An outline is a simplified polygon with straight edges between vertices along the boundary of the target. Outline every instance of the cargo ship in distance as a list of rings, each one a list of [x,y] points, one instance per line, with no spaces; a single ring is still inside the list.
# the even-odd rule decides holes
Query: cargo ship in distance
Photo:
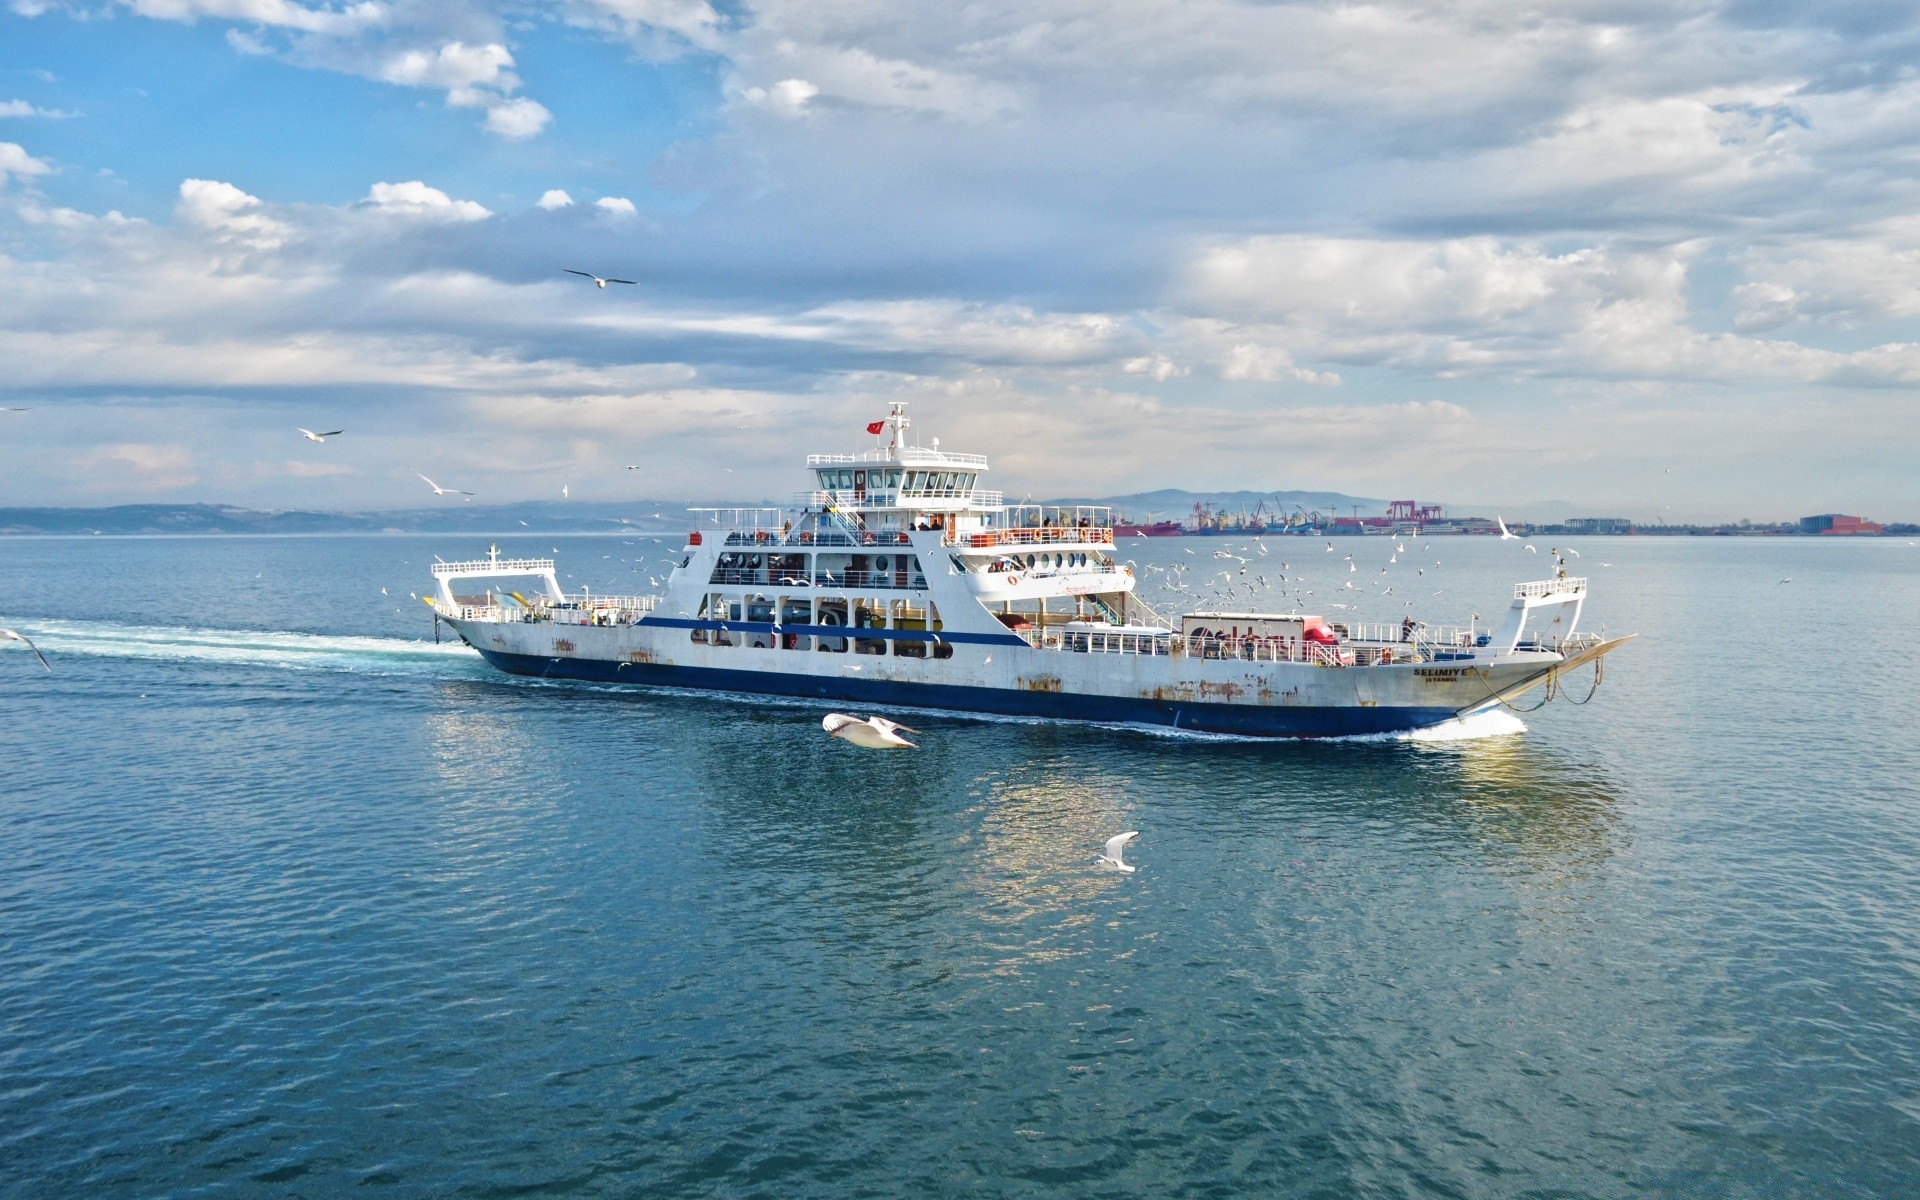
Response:
[[[552,559],[487,558],[434,564],[434,613],[493,666],[516,675],[1026,717],[1150,725],[1205,733],[1281,738],[1347,736],[1418,730],[1512,702],[1592,662],[1622,644],[1575,629],[1588,592],[1585,579],[1563,577],[1519,584],[1498,628],[1342,624],[1307,613],[1199,611],[1166,620],[1135,596],[1135,577],[1116,556],[1110,509],[1008,503],[1000,492],[981,487],[988,459],[914,444],[903,403],[885,420],[868,427],[885,443],[865,452],[808,456],[811,487],[780,509],[695,510],[708,525],[689,533],[658,596],[613,596],[562,591]]]

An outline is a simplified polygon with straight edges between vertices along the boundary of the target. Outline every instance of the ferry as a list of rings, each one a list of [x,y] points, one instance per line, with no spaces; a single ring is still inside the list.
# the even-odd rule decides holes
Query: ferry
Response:
[[[1301,612],[1196,611],[1166,619],[1136,596],[1136,576],[1115,554],[1113,517],[1106,507],[1016,504],[983,485],[988,459],[914,444],[904,404],[894,403],[889,417],[866,428],[881,443],[865,452],[808,456],[809,487],[782,509],[693,509],[704,526],[689,532],[658,595],[620,596],[562,590],[553,559],[488,558],[432,565],[434,614],[494,667],[514,675],[816,699],[834,703],[1155,726],[1202,733],[1277,738],[1337,737],[1418,730],[1505,705],[1543,688],[1549,697],[1569,671],[1599,660],[1625,641],[1577,631],[1588,581],[1564,576],[1517,584],[1503,622],[1492,628],[1348,624]]]

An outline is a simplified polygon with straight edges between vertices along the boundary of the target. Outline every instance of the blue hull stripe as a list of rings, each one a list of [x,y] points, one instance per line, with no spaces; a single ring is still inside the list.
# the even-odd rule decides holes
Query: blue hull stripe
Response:
[[[475,647],[490,664],[511,674],[717,691],[731,691],[991,714],[1163,726],[1198,732],[1265,737],[1328,737],[1404,731],[1443,723],[1457,714],[1445,707],[1292,707],[1192,703],[1131,698],[809,675],[519,655]]]
[[[824,625],[796,624],[775,625],[767,622],[723,621],[648,616],[636,623],[643,626],[729,632],[743,634],[780,634],[842,638],[853,637],[863,640],[913,641],[1027,647],[1028,643],[1014,634],[981,634],[955,631],[935,633],[918,630],[897,630]]]

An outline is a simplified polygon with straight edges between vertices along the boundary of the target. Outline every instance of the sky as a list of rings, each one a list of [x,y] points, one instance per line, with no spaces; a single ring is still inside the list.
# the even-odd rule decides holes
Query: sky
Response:
[[[0,407],[0,472],[0,505],[214,502],[273,508],[377,509],[433,503],[421,473],[485,500],[784,497],[805,486],[803,454],[869,449],[863,426],[903,399],[920,435],[993,459],[990,483],[1016,495],[1112,494],[1157,489],[1320,489],[1489,509],[1551,499],[1637,520],[1774,520],[1827,511],[1920,520],[1920,9],[1890,0],[1250,3],[1221,0],[813,0],[432,0],[0,0]],[[637,281],[599,288],[564,268]],[[348,431],[318,445],[295,428]]]

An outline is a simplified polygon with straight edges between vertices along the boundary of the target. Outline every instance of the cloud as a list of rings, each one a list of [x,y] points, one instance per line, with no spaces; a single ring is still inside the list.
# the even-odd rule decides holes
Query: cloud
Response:
[[[1920,318],[1920,218],[1902,216],[1872,223],[1843,235],[1800,239],[1756,246],[1745,252],[1743,267],[1749,278],[1735,289],[1736,327],[1745,330],[1767,330],[1808,321],[1835,328],[1850,329]]]
[[[550,110],[531,98],[510,95],[520,86],[511,52],[501,43],[468,44],[455,39],[432,49],[408,49],[384,61],[376,77],[399,86],[445,88],[449,106],[474,107],[486,109],[483,129],[513,141],[538,136],[553,119]]]
[[[0,118],[27,118],[32,117],[50,119],[67,119],[78,115],[71,112],[37,107],[24,100],[15,100],[0,102]]]
[[[561,189],[549,189],[543,193],[537,202],[539,208],[549,211],[572,206],[574,202],[571,196],[565,191]]]
[[[574,24],[609,29],[656,57],[669,57],[689,48],[712,50],[720,45],[720,16],[707,0],[573,0],[564,7],[568,20]]]
[[[934,114],[969,121],[985,121],[1019,108],[1018,93],[1012,88],[959,71],[931,67],[905,60],[880,57],[862,47],[803,46],[784,44],[769,59],[793,75],[766,88],[750,87],[743,92],[750,101],[794,115],[804,110],[813,99],[824,96],[840,102],[874,108]]]
[[[544,106],[526,97],[517,97],[490,105],[483,126],[486,130],[512,140],[530,138],[540,133],[551,120],[551,113]]]
[[[747,104],[761,106],[785,116],[794,117],[803,115],[809,102],[819,95],[820,89],[810,82],[800,79],[787,79],[774,84],[769,88],[747,87],[741,93],[741,97]]]
[[[511,71],[515,61],[505,46],[495,43],[471,46],[459,41],[451,41],[435,49],[411,49],[392,56],[380,70],[379,79],[402,86],[445,88],[448,94],[448,104],[479,108],[495,98],[490,93],[510,91],[518,86],[518,77]]]
[[[0,142],[0,186],[4,186],[12,178],[29,178],[49,173],[52,169],[47,163],[28,154],[23,147],[15,143]]]
[[[82,457],[78,464],[83,471],[111,471],[118,475],[133,474],[142,486],[158,489],[169,490],[192,485],[199,480],[190,449],[181,444],[118,443],[97,446]],[[124,487],[124,480],[117,480],[117,485]]]
[[[465,200],[454,200],[444,192],[418,181],[399,183],[375,183],[361,202],[361,207],[384,213],[427,220],[460,222],[481,220],[491,216],[490,211],[476,202]]]
[[[1178,363],[1164,354],[1155,354],[1126,360],[1121,364],[1122,372],[1132,375],[1143,375],[1160,382],[1191,373],[1189,368]]]
[[[633,202],[627,198],[610,196],[598,198],[595,202],[596,207],[612,215],[622,217],[630,217],[636,214],[637,210]]]
[[[180,184],[176,215],[184,222],[212,232],[223,239],[261,250],[279,249],[291,235],[291,227],[265,214],[263,202],[228,183],[189,178]]]
[[[123,0],[139,15],[155,19],[192,23],[204,18],[245,22],[254,25],[331,35],[350,35],[384,23],[390,15],[389,6],[379,3],[357,3],[334,8],[312,8],[280,0]]]

